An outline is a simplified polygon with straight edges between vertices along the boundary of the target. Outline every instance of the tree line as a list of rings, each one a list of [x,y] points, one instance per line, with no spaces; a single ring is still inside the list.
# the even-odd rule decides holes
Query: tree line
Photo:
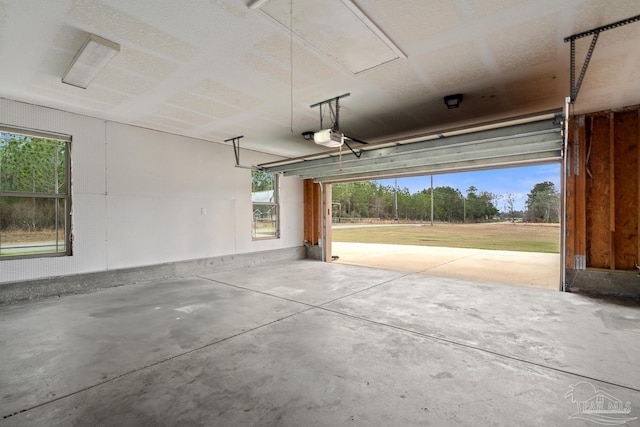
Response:
[[[561,215],[560,208],[560,195],[553,183],[549,181],[535,184],[527,197],[526,204],[526,218],[528,222],[558,223]]]
[[[462,223],[490,221],[499,217],[506,219],[522,218],[530,222],[559,222],[559,195],[553,183],[547,182],[536,184],[529,194],[526,203],[526,210],[522,212],[514,209],[516,196],[511,193],[500,195],[486,191],[480,191],[474,186],[470,186],[464,194],[459,190],[448,186],[433,187],[433,198],[429,187],[413,193],[406,187],[398,188],[382,185],[372,181],[341,183],[332,185],[333,216],[344,218],[374,218],[382,220],[431,221],[432,199],[433,201],[433,221]],[[502,213],[498,207],[500,201],[504,208]]]
[[[36,138],[8,133],[0,133],[0,229],[5,230],[21,230],[36,231],[54,228],[60,220],[58,213],[61,208],[64,213],[64,201],[54,197],[50,198],[42,198],[38,195],[47,195],[64,194],[66,190],[66,146],[65,142],[41,138]]]

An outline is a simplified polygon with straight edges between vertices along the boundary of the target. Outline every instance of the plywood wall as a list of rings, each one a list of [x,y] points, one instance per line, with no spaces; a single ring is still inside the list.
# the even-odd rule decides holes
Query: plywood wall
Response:
[[[567,243],[566,266],[573,269],[594,268],[614,270],[634,270],[636,263],[640,263],[640,224],[639,220],[640,194],[640,109],[636,106],[621,110],[595,113],[573,117],[571,125],[567,177]]]

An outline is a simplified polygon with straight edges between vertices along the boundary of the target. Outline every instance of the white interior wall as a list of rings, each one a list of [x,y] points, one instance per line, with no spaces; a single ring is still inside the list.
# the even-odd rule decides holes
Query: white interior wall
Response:
[[[252,219],[250,171],[234,167],[233,147],[92,118],[62,111],[4,99],[0,99],[0,124],[71,135],[74,255],[70,257],[57,257],[0,261],[0,283],[148,265],[170,262],[301,246],[303,238],[303,204],[302,181],[297,178],[281,178],[281,239],[252,241],[250,228]],[[273,156],[243,150],[241,154],[242,164],[256,164],[278,159]]]

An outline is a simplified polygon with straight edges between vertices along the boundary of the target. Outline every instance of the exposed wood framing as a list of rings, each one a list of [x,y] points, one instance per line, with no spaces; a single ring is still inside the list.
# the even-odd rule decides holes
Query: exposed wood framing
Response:
[[[591,172],[587,183],[585,197],[587,202],[586,214],[587,230],[586,234],[587,248],[587,267],[610,268],[610,213],[609,205],[610,201],[609,188],[610,181],[609,130],[609,121],[606,115],[593,115],[586,118],[585,125],[590,131],[590,152],[588,165]]]
[[[609,112],[609,117],[609,224],[610,238],[609,242],[610,246],[610,269],[615,270],[615,226],[616,222],[615,209],[615,135],[615,125],[613,112]]]
[[[567,247],[566,266],[570,269],[593,268],[628,271],[633,270],[640,259],[640,108],[636,106],[619,110],[596,113],[575,117],[572,124],[570,158],[567,174]],[[586,254],[584,265],[580,254]]]
[[[566,194],[565,217],[566,236],[565,243],[565,267],[571,269],[575,269],[576,239],[575,225],[576,207],[576,184],[574,163],[577,138],[576,134],[579,127],[577,123],[578,117],[574,116],[569,123],[569,147],[566,153],[567,159],[566,163],[567,168],[562,172],[566,174]]]
[[[587,131],[585,125],[585,115],[572,117],[569,131],[570,139],[570,148],[567,153],[569,157],[567,163],[567,197],[566,228],[567,232],[566,247],[566,268],[582,270],[586,268],[586,175],[586,155],[588,147]]]
[[[304,240],[312,245],[317,245],[321,234],[321,210],[320,206],[321,198],[319,184],[314,183],[312,179],[306,179],[303,183],[304,215]]]
[[[638,202],[638,185],[637,181],[638,171],[638,146],[637,141],[638,125],[637,112],[633,111],[616,112],[614,121],[615,143],[615,202],[614,265],[617,270],[633,270],[638,256],[637,245],[638,211],[636,210]]]
[[[579,148],[576,153],[575,166],[575,225],[574,237],[575,239],[575,254],[579,264],[575,268],[582,269],[586,268],[586,175],[586,164],[587,142],[584,117],[583,115],[578,130]]]

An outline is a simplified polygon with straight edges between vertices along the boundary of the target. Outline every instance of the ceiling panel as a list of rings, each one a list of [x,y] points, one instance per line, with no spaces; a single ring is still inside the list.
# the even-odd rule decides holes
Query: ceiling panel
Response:
[[[128,15],[125,10],[115,8],[107,5],[108,1],[103,2],[92,0],[74,0],[69,10],[70,15],[77,24],[81,25],[88,31],[114,34],[118,36],[116,42],[127,41],[129,45],[133,45],[163,54],[178,60],[188,60],[196,54],[197,48],[181,40],[174,27],[160,28],[142,20]],[[134,7],[135,9],[149,2],[140,2],[140,6]],[[171,13],[171,10],[165,10],[165,13]]]
[[[243,109],[248,109],[253,108],[262,104],[264,100],[256,97],[248,92],[235,89],[225,85],[222,83],[209,80],[202,80],[192,87],[192,91],[201,95],[209,97]]]
[[[403,5],[385,0],[365,0],[357,2],[361,8],[385,31],[403,48],[408,49],[414,48],[414,44],[420,45],[432,36],[439,33],[447,32],[455,28],[459,28],[462,22],[462,17],[453,0],[441,0],[435,1],[413,0],[406,1]]]
[[[427,76],[435,87],[446,92],[456,92],[458,88],[471,84],[479,80],[487,79],[491,74],[488,67],[479,56],[473,42],[463,42],[430,53],[422,57],[420,62],[425,70]],[[453,62],[457,63],[455,67],[450,67]]]
[[[524,23],[501,29],[487,36],[487,41],[501,71],[516,70],[555,61],[557,57],[558,44],[555,36],[559,14],[549,14]]]
[[[117,66],[124,72],[135,74],[146,79],[151,80],[160,81],[169,77],[178,69],[178,63],[174,61],[145,51],[140,49],[128,48],[119,55]]]
[[[340,124],[347,133],[374,144],[409,137],[561,108],[569,90],[569,45],[563,37],[640,14],[639,0],[413,0],[398,2],[383,0],[269,0],[259,9],[249,9],[250,0],[135,0],[0,0],[0,54],[4,61],[0,71],[0,97],[42,105],[114,121],[148,127],[220,143],[242,134],[244,147],[292,158],[325,150],[301,137],[301,132],[320,129],[318,110],[309,105],[348,92],[352,94],[342,102]],[[602,33],[573,111],[580,113],[640,104],[640,22]],[[61,76],[90,32],[120,44],[120,52],[87,90],[61,84]],[[443,96],[461,91],[463,102],[456,110],[445,109]],[[578,70],[591,41],[587,38],[576,41]]]
[[[352,73],[357,74],[405,57],[399,48],[353,3],[349,0],[307,0],[303,3],[294,3],[289,0],[272,0],[262,7],[262,11],[306,43],[312,46],[327,57],[332,59]]]
[[[183,92],[167,100],[169,104],[199,113],[208,115],[214,118],[227,118],[239,112],[240,110],[232,106],[220,102],[214,98],[205,97],[191,93]]]
[[[495,15],[524,4],[528,1],[526,0],[498,0],[494,1],[478,0],[472,0],[472,4],[478,15],[482,17],[487,16]]]
[[[558,91],[558,79],[553,75],[546,74],[546,75],[537,76],[536,78],[526,78],[517,80],[506,84],[506,90],[515,98],[521,102],[532,103],[538,103],[547,100],[554,100]]]
[[[193,126],[205,125],[211,122],[212,118],[213,117],[194,112],[195,111],[164,104],[157,109],[157,115],[161,119],[168,119],[173,118],[189,124]]]
[[[392,64],[388,66],[386,72],[371,73],[367,78],[377,91],[385,92],[395,103],[404,104],[419,99],[425,99],[430,91],[426,83],[415,77],[415,71],[409,61],[404,61]]]

